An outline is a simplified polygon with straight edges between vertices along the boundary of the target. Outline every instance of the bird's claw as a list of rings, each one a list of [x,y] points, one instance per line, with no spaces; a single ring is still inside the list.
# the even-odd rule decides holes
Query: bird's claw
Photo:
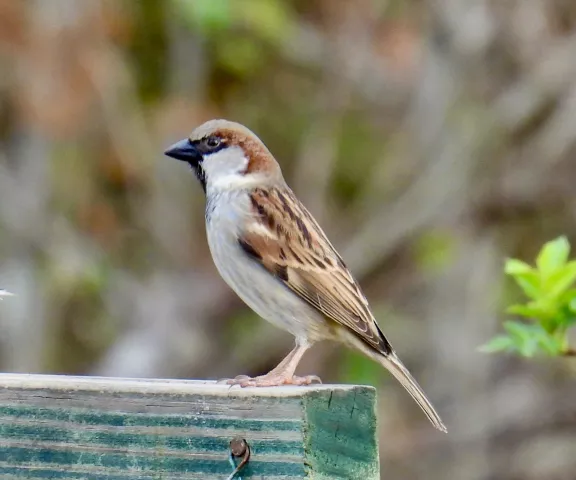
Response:
[[[226,378],[218,379],[216,383],[221,384],[236,385],[240,383],[232,383],[238,381],[239,381],[243,379],[249,379],[253,378],[246,375],[240,375],[232,379]]]

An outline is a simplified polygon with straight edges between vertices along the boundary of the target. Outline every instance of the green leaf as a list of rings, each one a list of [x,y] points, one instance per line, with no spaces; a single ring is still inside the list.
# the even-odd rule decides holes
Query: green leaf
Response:
[[[559,338],[552,335],[543,330],[538,331],[540,332],[535,332],[535,336],[537,343],[541,350],[548,354],[548,355],[555,356],[559,355],[563,349],[563,342]]]
[[[505,335],[500,335],[493,338],[488,342],[479,348],[480,351],[486,353],[492,353],[502,351],[510,351],[514,349],[514,342],[509,336]]]
[[[505,322],[504,326],[510,335],[500,335],[494,338],[480,348],[480,351],[488,353],[503,351],[516,352],[525,357],[533,357],[539,352],[554,356],[561,354],[564,348],[565,343],[563,338],[556,335],[549,334],[539,325],[526,324],[515,322]]]
[[[531,319],[536,320],[542,315],[542,311],[535,302],[531,302],[525,305],[521,304],[517,304],[509,306],[506,310],[506,313],[523,316],[523,317]]]
[[[531,326],[527,324],[513,321],[504,321],[504,327],[513,338],[518,338],[523,339],[529,337],[530,335]]]
[[[511,258],[513,259],[507,259],[505,265],[505,273],[509,275],[516,276],[514,275],[529,273],[534,271],[534,268],[529,265],[523,261]]]
[[[555,356],[561,355],[566,348],[567,342],[566,332],[571,324],[576,324],[576,265],[576,261],[569,261],[570,246],[566,237],[560,237],[543,245],[536,259],[537,270],[521,260],[508,259],[505,266],[505,272],[512,277],[531,301],[512,305],[507,308],[507,313],[521,316],[533,321],[527,323],[510,321],[503,323],[507,334],[494,340],[494,345],[489,343],[485,348],[490,352],[503,349],[516,352],[525,357],[531,357],[539,353]]]
[[[515,274],[514,278],[516,282],[524,292],[526,296],[532,299],[537,299],[541,294],[541,286],[540,277],[536,271],[529,272],[520,274]]]
[[[529,338],[517,346],[518,351],[522,356],[530,358],[534,356],[538,351],[538,344],[537,339],[533,338]]]
[[[536,352],[538,348],[537,339],[534,335],[534,330],[532,325],[510,321],[504,322],[504,327],[508,332],[513,342],[514,348],[522,355],[526,357],[532,357]]]
[[[558,300],[559,303],[565,306],[569,307],[570,303],[574,300],[576,300],[576,288],[565,290]]]
[[[546,243],[542,248],[536,259],[536,264],[543,277],[546,278],[566,263],[570,250],[570,244],[565,236],[561,236],[556,239]]]
[[[573,285],[576,280],[576,261],[571,261],[551,274],[545,283],[545,293],[550,298],[557,298],[566,292]]]
[[[541,325],[525,324],[517,322],[505,322],[504,327],[509,333],[512,344],[512,350],[516,351],[521,355],[527,357],[534,357],[539,351],[554,356],[559,355],[563,350],[565,341],[563,337],[547,332]]]

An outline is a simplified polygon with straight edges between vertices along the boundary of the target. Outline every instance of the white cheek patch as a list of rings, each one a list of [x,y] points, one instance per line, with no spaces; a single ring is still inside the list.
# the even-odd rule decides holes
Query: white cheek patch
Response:
[[[250,188],[260,185],[265,176],[259,173],[255,174],[245,174],[249,161],[240,147],[229,147],[212,154],[206,156],[203,162],[203,168],[206,174],[207,186],[207,190],[216,191],[221,191],[248,188]]]
[[[202,165],[207,177],[209,183],[218,181],[222,178],[234,175],[238,175],[245,170],[248,164],[248,160],[244,155],[243,150],[238,147],[228,147],[212,154],[206,155]]]
[[[230,190],[248,188],[253,188],[261,185],[265,181],[265,177],[261,175],[251,174],[235,173],[233,174],[221,176],[211,181],[208,175],[208,189],[217,190]]]

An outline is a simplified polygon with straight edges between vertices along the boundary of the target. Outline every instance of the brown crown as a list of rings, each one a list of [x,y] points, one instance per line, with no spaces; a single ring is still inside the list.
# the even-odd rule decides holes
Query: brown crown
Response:
[[[244,152],[249,161],[245,174],[260,172],[276,173],[281,175],[280,168],[273,156],[261,140],[252,131],[240,124],[225,120],[211,120],[196,128],[189,138],[194,141],[212,135],[220,138],[230,147],[240,147]]]

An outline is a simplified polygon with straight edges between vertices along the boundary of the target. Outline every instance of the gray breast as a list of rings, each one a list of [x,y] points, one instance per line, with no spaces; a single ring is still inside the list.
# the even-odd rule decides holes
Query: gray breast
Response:
[[[239,240],[241,225],[245,223],[246,215],[250,215],[249,195],[225,192],[213,196],[207,204],[207,223],[208,241],[214,262],[221,276],[243,301],[261,317],[296,336],[313,341],[316,337],[323,338],[327,334],[319,335],[319,330],[324,331],[327,327],[323,317],[251,258],[240,248]]]

